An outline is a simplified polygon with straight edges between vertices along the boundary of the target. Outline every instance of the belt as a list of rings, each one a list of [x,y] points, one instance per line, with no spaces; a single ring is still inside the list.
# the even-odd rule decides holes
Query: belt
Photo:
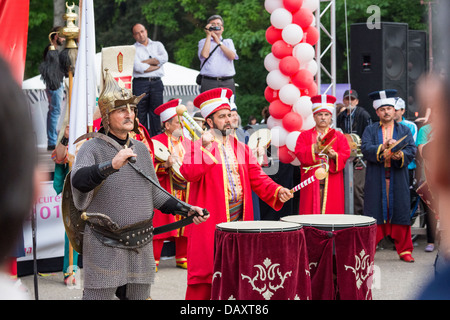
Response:
[[[235,76],[221,77],[213,77],[202,75],[203,78],[213,80],[219,81],[223,81],[227,80],[235,78],[233,77]]]
[[[104,245],[117,248],[128,249],[137,249],[151,242],[154,232],[152,224],[152,219],[150,219],[131,225],[120,228],[115,223],[111,221],[109,217],[101,214],[93,214],[87,222],[94,234]]]
[[[178,221],[155,228],[153,228],[152,219],[148,219],[137,223],[120,228],[109,216],[99,213],[86,213],[87,222],[97,239],[107,246],[118,248],[135,250],[149,243],[155,235],[178,229],[188,225],[192,223],[194,218],[197,214],[186,217]],[[202,209],[205,216],[209,215],[209,213],[206,209]]]
[[[137,78],[133,78],[133,80],[138,81],[149,81],[149,82],[161,80],[161,78],[159,77],[139,77]]]

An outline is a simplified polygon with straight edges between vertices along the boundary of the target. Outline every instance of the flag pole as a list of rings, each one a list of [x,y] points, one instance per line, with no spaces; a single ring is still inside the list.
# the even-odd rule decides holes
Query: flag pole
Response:
[[[78,47],[76,41],[79,34],[79,27],[74,23],[78,16],[73,10],[76,5],[69,6],[66,2],[66,12],[63,16],[63,18],[66,22],[66,24],[60,31],[61,36],[66,38],[66,45],[64,49],[60,54],[60,64],[63,70],[68,77],[69,81],[68,96],[68,105],[69,123],[70,121],[70,112],[72,105],[72,99],[73,83],[74,73],[78,51]],[[69,283],[72,283],[70,277],[73,277],[73,266],[74,256],[72,244],[69,242],[69,270],[63,270],[63,273],[68,273],[69,275]],[[69,157],[69,172],[72,167],[73,158]]]

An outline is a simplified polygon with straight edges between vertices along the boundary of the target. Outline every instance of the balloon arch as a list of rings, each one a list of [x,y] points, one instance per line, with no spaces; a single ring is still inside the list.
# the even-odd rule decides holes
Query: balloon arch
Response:
[[[320,6],[320,0],[265,0],[265,8],[270,14],[271,26],[266,29],[266,40],[272,45],[271,52],[265,57],[264,65],[268,73],[266,79],[267,86],[264,93],[266,100],[270,103],[269,108],[270,115],[267,121],[267,126],[271,129],[272,137],[272,144],[278,148],[278,154],[280,162],[301,165],[294,153],[297,139],[302,131],[310,129],[315,125],[312,113],[312,105],[310,97],[318,94],[318,88],[314,78],[318,71],[318,65],[315,59],[315,46],[319,39],[319,32],[316,26],[314,13]]]

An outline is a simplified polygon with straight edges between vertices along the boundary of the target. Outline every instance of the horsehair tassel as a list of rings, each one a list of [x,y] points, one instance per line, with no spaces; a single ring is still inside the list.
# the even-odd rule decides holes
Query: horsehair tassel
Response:
[[[291,193],[293,193],[301,189],[315,181],[317,179],[313,176],[310,177],[299,184],[290,190]]]

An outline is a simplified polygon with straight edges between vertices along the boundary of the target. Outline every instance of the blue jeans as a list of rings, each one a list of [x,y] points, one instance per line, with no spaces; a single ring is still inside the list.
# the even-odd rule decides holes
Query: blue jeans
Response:
[[[64,88],[63,82],[57,90],[46,90],[49,103],[49,109],[47,115],[47,130],[48,146],[56,146],[57,141],[57,126],[61,111],[61,105],[63,100]]]
[[[137,114],[139,121],[148,131],[151,137],[161,133],[161,124],[160,117],[154,113],[154,110],[163,103],[163,94],[164,88],[163,84],[161,80],[150,81],[139,78],[133,78],[133,94],[137,96],[141,95],[143,93],[147,93],[137,105],[138,110],[138,114]]]

